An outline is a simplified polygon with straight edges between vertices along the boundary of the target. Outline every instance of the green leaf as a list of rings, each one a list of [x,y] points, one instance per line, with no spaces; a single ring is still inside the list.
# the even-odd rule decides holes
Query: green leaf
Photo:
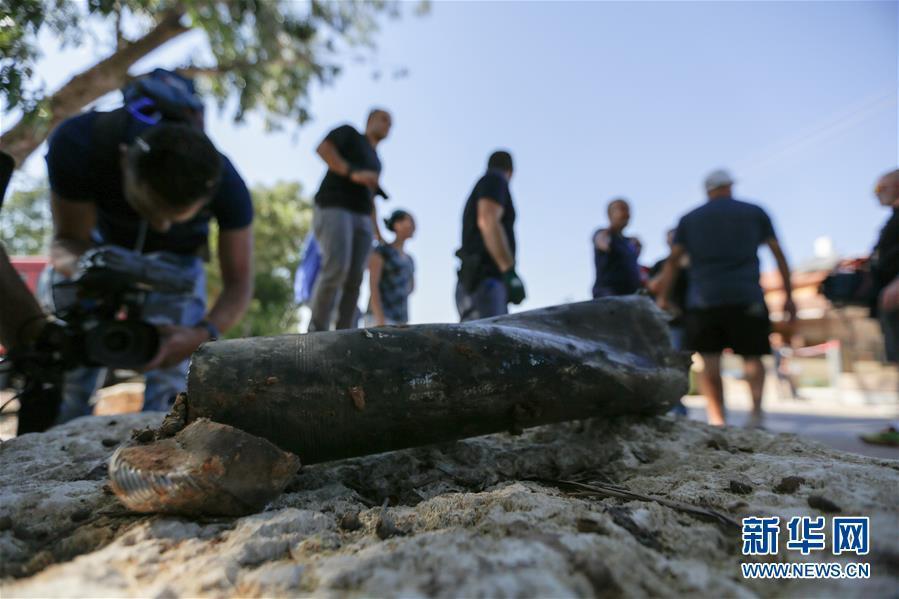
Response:
[[[0,0],[0,96],[8,109],[17,108],[27,115],[50,98],[34,65],[41,55],[41,33],[51,33],[63,45],[77,47],[91,40],[96,29],[114,31],[119,15],[132,28],[144,28],[130,38],[134,41],[150,31],[166,11],[177,10],[185,14],[184,22],[205,34],[213,59],[213,64],[190,65],[188,53],[183,58],[184,66],[202,67],[210,72],[208,86],[221,107],[225,99],[236,94],[238,101],[233,120],[241,121],[249,111],[261,111],[273,128],[289,122],[303,124],[311,113],[309,90],[312,84],[330,85],[339,73],[341,52],[354,47],[372,49],[381,19],[396,16],[408,8],[416,15],[427,13],[427,1],[411,5],[394,0],[308,0],[87,0],[86,4],[72,0]]]

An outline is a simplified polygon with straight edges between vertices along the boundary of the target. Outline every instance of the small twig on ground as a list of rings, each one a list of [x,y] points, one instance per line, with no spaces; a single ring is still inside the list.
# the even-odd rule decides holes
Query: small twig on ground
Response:
[[[675,510],[683,512],[705,520],[713,521],[727,528],[734,529],[741,529],[740,525],[736,520],[724,514],[710,509],[641,494],[617,485],[601,483],[594,483],[590,484],[572,481],[535,478],[530,480],[543,484],[551,485],[561,489],[567,493],[579,495],[593,495],[651,502],[655,502]],[[571,493],[565,488],[576,489],[575,493]]]

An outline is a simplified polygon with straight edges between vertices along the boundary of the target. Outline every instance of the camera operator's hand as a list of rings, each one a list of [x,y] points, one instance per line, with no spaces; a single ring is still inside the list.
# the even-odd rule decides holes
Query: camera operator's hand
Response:
[[[203,343],[210,339],[209,332],[202,328],[174,325],[160,325],[158,329],[161,337],[160,348],[154,359],[145,366],[143,370],[147,371],[166,368],[176,365],[187,358]]]
[[[65,278],[72,278],[78,270],[78,264],[81,254],[89,247],[63,241],[54,241],[50,251],[50,264],[57,273]]]

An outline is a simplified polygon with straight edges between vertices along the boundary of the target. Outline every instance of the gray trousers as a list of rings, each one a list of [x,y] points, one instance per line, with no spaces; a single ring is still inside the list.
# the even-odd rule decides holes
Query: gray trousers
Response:
[[[322,254],[322,264],[314,286],[311,302],[312,316],[309,331],[326,331],[330,329],[330,319],[339,296],[336,329],[354,328],[357,315],[357,305],[360,288],[373,242],[373,225],[370,215],[333,207],[323,208],[316,206],[314,210],[313,229]]]

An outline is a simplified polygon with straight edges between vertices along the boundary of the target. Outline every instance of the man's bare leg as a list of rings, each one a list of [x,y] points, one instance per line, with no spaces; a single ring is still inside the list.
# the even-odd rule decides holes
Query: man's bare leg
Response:
[[[723,393],[723,386],[720,371],[720,354],[702,354],[704,368],[699,378],[700,388],[707,401],[707,417],[709,425],[720,426],[725,426],[725,413]]]
[[[749,426],[756,427],[761,426],[763,417],[762,406],[762,400],[765,377],[765,371],[764,366],[760,357],[757,356],[753,357],[744,357],[744,371],[746,380],[749,385],[752,398],[752,410],[749,422]]]

